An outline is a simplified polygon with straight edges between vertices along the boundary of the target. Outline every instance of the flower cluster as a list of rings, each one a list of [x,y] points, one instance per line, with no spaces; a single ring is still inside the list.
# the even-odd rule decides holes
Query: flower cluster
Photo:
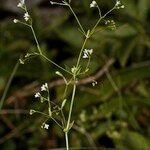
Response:
[[[83,53],[84,53],[83,58],[89,58],[89,56],[93,53],[93,49],[85,49]]]
[[[90,5],[90,8],[97,7],[97,2],[93,0]]]
[[[48,89],[48,84],[46,83],[41,86],[41,91],[47,91]]]
[[[30,18],[30,16],[27,11],[24,15],[25,22],[26,20],[27,22]]]
[[[46,83],[41,86],[41,91],[47,91],[48,89],[48,84]],[[40,98],[41,96],[41,95],[38,91],[35,95],[35,98]]]
[[[29,21],[30,17],[29,13],[27,11],[25,3],[25,0],[20,0],[20,1],[17,6],[18,7],[24,10],[25,12],[23,17],[26,22]],[[15,19],[12,21],[15,23],[19,23],[17,22],[23,23],[19,20]]]
[[[119,0],[117,0],[115,6],[116,9],[120,9],[125,7],[124,4],[123,6]]]
[[[117,29],[116,28],[116,25],[114,20],[106,20],[105,23],[105,25],[107,25],[113,30]]]

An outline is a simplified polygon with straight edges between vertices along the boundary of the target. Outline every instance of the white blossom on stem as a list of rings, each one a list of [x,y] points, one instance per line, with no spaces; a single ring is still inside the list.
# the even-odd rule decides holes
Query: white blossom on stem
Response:
[[[39,98],[41,95],[38,91],[35,95],[35,98]]]
[[[41,128],[46,129],[50,128],[49,127],[49,125],[45,123],[43,123],[41,127]]]
[[[48,84],[46,83],[41,86],[41,91],[47,91],[48,88]]]
[[[83,51],[84,55],[83,53],[83,58],[89,58],[89,56],[93,53],[93,49],[86,49]]]
[[[13,20],[14,23],[18,23],[18,20],[16,19]]]
[[[90,5],[90,8],[97,7],[97,5],[96,1],[93,0]]]
[[[27,11],[24,15],[25,22],[26,21],[28,21],[30,17],[30,16]]]
[[[18,7],[23,8],[25,4],[25,0],[20,0],[20,1],[17,6]]]

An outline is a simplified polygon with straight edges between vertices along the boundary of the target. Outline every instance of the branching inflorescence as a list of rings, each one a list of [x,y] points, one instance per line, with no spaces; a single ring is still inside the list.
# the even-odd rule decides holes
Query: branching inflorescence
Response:
[[[28,11],[25,2],[25,0],[20,0],[19,4],[17,6],[23,10],[24,12],[23,20],[14,19],[14,23],[20,23],[29,27],[31,30],[36,43],[37,49],[39,51],[32,53],[27,53],[22,60],[21,58],[19,63],[24,64],[27,59],[29,59],[34,56],[39,56],[56,66],[59,69],[69,74],[71,79],[67,79],[60,71],[56,71],[56,75],[60,76],[64,81],[66,86],[63,97],[62,102],[60,106],[59,105],[52,102],[50,98],[50,94],[47,82],[41,86],[41,92],[39,92],[35,94],[35,98],[40,100],[42,102],[40,103],[46,102],[48,107],[46,112],[42,112],[37,110],[30,110],[30,115],[33,115],[34,113],[38,113],[44,116],[46,120],[42,123],[41,127],[45,129],[49,129],[49,124],[47,124],[47,120],[51,119],[62,129],[65,135],[66,147],[67,150],[69,150],[68,132],[69,132],[72,127],[74,123],[71,118],[75,96],[78,80],[79,76],[88,72],[90,63],[91,57],[94,51],[93,49],[87,49],[86,46],[88,39],[90,39],[92,35],[98,32],[97,28],[100,22],[103,21],[105,22],[105,26],[115,30],[116,26],[114,20],[108,20],[107,21],[106,16],[114,10],[124,8],[124,7],[119,0],[117,0],[113,8],[103,15],[99,6],[95,0],[91,1],[90,8],[97,8],[97,9],[99,13],[99,18],[95,24],[92,28],[86,31],[85,30],[82,25],[77,16],[72,8],[71,4],[71,0],[65,0],[59,3],[57,2],[51,1],[49,2],[53,5],[59,5],[68,7],[74,16],[78,24],[80,32],[82,33],[85,38],[85,39],[79,53],[76,64],[69,70],[66,69],[60,66],[44,55],[39,43],[39,42],[34,30],[31,16]],[[66,99],[66,95],[68,87],[71,83],[73,86],[71,100],[69,106],[68,116],[64,115],[64,108],[66,103],[69,103],[69,100]],[[84,59],[88,59],[86,67],[84,68],[81,67],[81,61],[82,57]],[[97,82],[95,81],[94,80],[92,84],[94,87]]]

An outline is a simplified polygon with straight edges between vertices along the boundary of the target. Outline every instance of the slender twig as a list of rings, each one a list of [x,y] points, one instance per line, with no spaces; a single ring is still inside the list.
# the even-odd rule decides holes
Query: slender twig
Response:
[[[74,101],[76,90],[76,83],[74,83],[73,88],[72,96],[70,106],[68,118],[66,129],[67,131],[69,128],[71,117],[73,107]]]
[[[65,132],[65,136],[66,144],[66,150],[69,150],[69,145],[68,136],[68,132]]]
[[[70,5],[69,3],[68,6],[73,14],[81,30],[84,34],[85,36],[86,34],[86,33],[81,24],[77,16],[74,11]]]
[[[41,56],[42,54],[42,50],[41,49],[38,41],[34,30],[32,24],[30,27],[32,32],[37,45],[37,48],[40,54]]]
[[[83,44],[79,54],[76,66],[77,69],[79,66],[82,55],[82,53],[84,49],[88,39],[88,37],[86,37]]]
[[[54,65],[64,71],[72,75],[73,74],[69,71],[60,66],[54,62],[50,59],[46,57],[46,56],[42,54],[43,55],[39,55],[41,56]]]
[[[11,83],[15,75],[17,70],[18,70],[19,65],[19,61],[18,60],[13,70],[7,83],[2,96],[0,103],[0,111],[1,111],[4,101],[6,97],[8,91]]]

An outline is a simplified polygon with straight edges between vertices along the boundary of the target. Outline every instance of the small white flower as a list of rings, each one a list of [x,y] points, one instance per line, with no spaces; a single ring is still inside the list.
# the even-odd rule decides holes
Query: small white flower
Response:
[[[124,8],[125,6],[121,4],[122,3],[118,0],[116,0],[115,8],[118,9]]]
[[[25,0],[20,0],[20,1],[17,6],[18,7],[23,8],[25,4]]]
[[[71,68],[71,72],[74,73],[76,73],[78,69],[78,68],[74,66],[74,67]]]
[[[49,125],[45,123],[43,123],[41,127],[41,128],[46,129],[50,128],[49,127]]]
[[[13,20],[14,23],[18,23],[18,20],[16,19]]]
[[[92,83],[92,87],[93,86],[97,85],[97,81],[93,81]]]
[[[24,15],[25,22],[26,21],[28,21],[30,17],[30,16],[27,11]]]
[[[41,86],[41,91],[47,91],[48,88],[48,84],[46,83]]]
[[[18,3],[17,7],[23,8],[21,7],[23,7],[22,3]]]
[[[83,56],[84,59],[88,58],[88,56],[85,52]]]
[[[35,98],[37,98],[41,96],[41,95],[38,91],[35,95]]]
[[[83,53],[84,53],[83,58],[89,58],[89,56],[93,53],[93,49],[85,49]]]
[[[52,1],[50,1],[50,4],[53,5],[55,3]]]
[[[93,0],[90,5],[90,8],[97,7],[97,5],[96,1]]]
[[[93,49],[91,49],[88,51],[90,55],[93,53]]]
[[[119,0],[116,1],[116,6],[119,6],[121,3]]]
[[[122,8],[122,9],[126,7],[123,5],[119,7]]]
[[[30,115],[33,115],[36,111],[31,109],[30,111]]]

